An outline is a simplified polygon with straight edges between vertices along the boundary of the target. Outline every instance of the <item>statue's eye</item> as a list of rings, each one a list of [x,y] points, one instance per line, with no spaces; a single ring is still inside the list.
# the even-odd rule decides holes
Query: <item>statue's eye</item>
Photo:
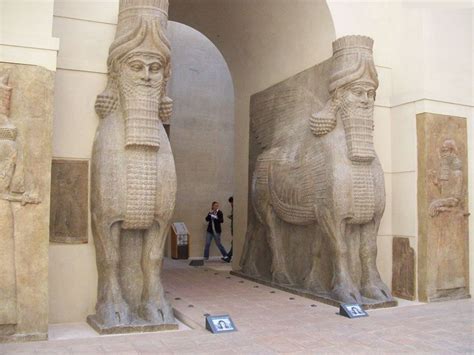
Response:
[[[363,90],[362,90],[358,88],[355,88],[351,90],[353,94],[357,96],[361,96],[363,94]]]
[[[158,63],[153,63],[150,67],[150,71],[155,73],[160,71],[161,67],[162,66]]]
[[[143,69],[143,64],[139,62],[133,62],[129,64],[129,66],[132,70],[137,71],[139,71]]]

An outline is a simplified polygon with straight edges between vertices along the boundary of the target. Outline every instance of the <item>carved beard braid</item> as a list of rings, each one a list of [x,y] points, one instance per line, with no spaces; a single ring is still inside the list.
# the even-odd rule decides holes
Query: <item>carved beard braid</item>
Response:
[[[160,100],[162,95],[163,85],[163,81],[151,81],[151,86],[145,86],[126,79],[122,80],[119,79],[119,88],[121,103],[124,113],[126,125],[125,126],[125,142],[126,146],[136,145],[141,146],[156,147],[158,150],[160,146],[159,133],[160,127],[159,112]]]
[[[351,161],[360,162],[371,162],[375,157],[375,153],[373,145],[373,114],[374,106],[370,104],[367,108],[361,107],[357,107],[356,104],[348,102],[346,99],[342,98],[339,110],[340,115],[344,126],[349,158]]]

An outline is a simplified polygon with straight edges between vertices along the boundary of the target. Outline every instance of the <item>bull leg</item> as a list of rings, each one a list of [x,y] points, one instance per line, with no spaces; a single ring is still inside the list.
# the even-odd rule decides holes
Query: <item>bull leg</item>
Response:
[[[317,264],[316,260],[311,260],[311,269],[307,276],[306,275],[305,280],[304,284],[306,289],[310,290],[316,293],[323,293],[323,288],[320,281],[320,277],[321,271],[318,264]],[[316,256],[320,251],[321,246],[316,239],[312,239],[311,248],[311,255]],[[317,230],[314,231],[317,233]]]
[[[314,262],[313,263],[311,269],[307,277],[305,278],[304,282],[305,288],[309,290],[318,294],[323,292],[323,288],[320,281],[318,277],[318,275],[320,271],[316,266]]]
[[[106,325],[111,326],[130,323],[130,310],[128,305],[125,301],[122,296],[119,280],[120,246],[120,236],[121,230],[120,223],[115,223],[110,226],[106,223],[99,223],[93,217],[92,225],[96,250],[99,282],[98,283],[98,298],[96,306],[96,313],[99,319]]]
[[[241,268],[244,273],[255,277],[261,277],[261,273],[257,264],[257,260],[258,256],[256,252],[257,245],[255,239],[262,236],[261,232],[264,232],[263,227],[259,222],[252,222],[247,232],[240,263]]]
[[[254,172],[252,179],[252,187],[251,204],[255,214],[254,218],[250,215],[249,220],[250,223],[246,233],[244,246],[240,261],[240,266],[243,272],[254,277],[261,277],[261,273],[257,265],[258,254],[256,248],[258,247],[256,239],[262,236],[262,233],[266,233],[263,226],[264,222],[259,213],[259,207],[268,208],[267,203],[260,203],[263,202],[259,199],[261,192],[257,187],[257,177]]]
[[[318,219],[319,224],[327,237],[333,251],[333,264],[332,295],[335,299],[344,303],[361,303],[362,299],[358,288],[355,286],[350,274],[348,266],[348,253],[347,246],[345,242],[345,232],[346,228],[344,220],[338,220],[332,216],[330,212],[325,212],[327,213]]]
[[[360,255],[362,271],[361,276],[361,292],[365,297],[382,301],[388,301],[393,299],[390,291],[383,281],[382,281],[376,265],[377,249],[376,239],[381,217],[377,217],[372,221],[362,226],[361,227],[361,232]]]
[[[268,206],[264,217],[266,228],[267,236],[269,244],[272,254],[272,264],[271,268],[272,276],[272,281],[278,284],[283,285],[292,285],[293,283],[292,279],[287,269],[287,264],[285,258],[285,251],[283,245],[282,240],[278,233],[276,229],[278,224],[277,217],[274,212],[272,208]]]
[[[163,262],[163,257],[164,247],[169,226],[162,221],[158,222],[154,222],[152,226],[145,232],[144,237],[142,251],[141,264],[143,275],[143,287],[141,300],[142,304],[139,310],[140,316],[149,322],[157,324],[166,323],[164,324],[174,323],[175,321],[172,309],[165,297],[164,290],[161,280],[161,274]]]

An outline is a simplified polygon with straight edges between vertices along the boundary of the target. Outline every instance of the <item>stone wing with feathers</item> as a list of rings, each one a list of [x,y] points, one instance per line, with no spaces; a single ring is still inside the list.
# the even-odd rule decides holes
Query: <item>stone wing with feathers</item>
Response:
[[[263,151],[258,157],[254,173],[257,183],[257,188],[268,188],[273,209],[280,218],[288,223],[302,225],[314,223],[315,219],[315,213],[314,208],[316,199],[324,197],[326,188],[326,177],[325,160],[322,150],[318,148],[318,141],[317,137],[311,137],[311,144],[304,144],[304,139],[309,131],[309,118],[314,109],[322,104],[315,102],[315,96],[307,90],[299,88],[293,89],[282,88],[268,93],[264,92],[252,97],[251,126],[256,139]]]

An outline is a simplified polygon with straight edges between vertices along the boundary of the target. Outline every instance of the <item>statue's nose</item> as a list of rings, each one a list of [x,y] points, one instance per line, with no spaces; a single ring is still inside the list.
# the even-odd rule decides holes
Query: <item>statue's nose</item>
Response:
[[[361,101],[364,103],[368,103],[368,94],[369,93],[365,92],[361,95]]]
[[[150,77],[149,68],[145,66],[144,70],[144,74],[142,79],[145,81],[148,81],[146,82],[150,81]]]

